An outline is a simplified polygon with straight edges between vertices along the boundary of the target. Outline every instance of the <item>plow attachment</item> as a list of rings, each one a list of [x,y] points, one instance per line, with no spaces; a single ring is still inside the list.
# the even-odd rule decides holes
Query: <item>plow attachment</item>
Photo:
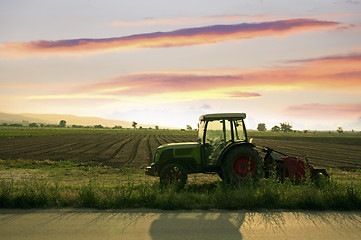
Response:
[[[264,158],[264,168],[265,178],[270,178],[271,174],[275,172],[278,178],[283,182],[287,177],[293,182],[297,183],[306,181],[306,179],[310,179],[314,181],[318,180],[323,177],[328,178],[329,176],[325,169],[316,169],[308,163],[307,158],[305,162],[300,159],[296,157],[292,157],[268,147],[264,147],[260,150],[266,154]]]

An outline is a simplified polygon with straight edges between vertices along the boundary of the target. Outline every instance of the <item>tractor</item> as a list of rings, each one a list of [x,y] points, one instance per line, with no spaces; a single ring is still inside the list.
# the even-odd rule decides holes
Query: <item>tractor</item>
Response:
[[[232,184],[243,184],[251,181],[256,182],[264,177],[269,177],[272,170],[276,172],[278,177],[283,181],[287,177],[296,182],[302,181],[305,177],[309,169],[313,177],[322,174],[328,174],[323,169],[319,170],[315,169],[308,164],[294,157],[290,157],[286,156],[282,158],[275,154],[279,152],[267,147],[260,149],[266,154],[263,160],[255,145],[249,140],[244,122],[246,115],[245,113],[218,113],[216,114],[208,114],[200,116],[200,122],[198,126],[198,142],[164,144],[158,147],[152,165],[146,168],[146,174],[160,177],[161,184],[170,184],[175,185],[180,188],[184,187],[187,181],[187,175],[194,173],[216,173],[224,182]]]

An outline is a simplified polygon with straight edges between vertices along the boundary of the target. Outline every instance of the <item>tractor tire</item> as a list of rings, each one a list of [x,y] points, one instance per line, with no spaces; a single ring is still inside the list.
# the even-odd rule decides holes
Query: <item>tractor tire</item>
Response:
[[[223,171],[221,170],[217,172],[218,175],[221,179],[223,182],[224,178]]]
[[[185,169],[180,165],[176,164],[171,164],[167,165],[161,170],[160,175],[160,183],[163,185],[172,185],[180,189],[184,187],[187,182],[187,173]]]
[[[238,184],[253,183],[258,181],[264,175],[262,159],[260,155],[257,151],[250,147],[245,146],[241,146],[232,149],[227,153],[222,164],[222,169],[224,181],[228,183],[236,185]]]

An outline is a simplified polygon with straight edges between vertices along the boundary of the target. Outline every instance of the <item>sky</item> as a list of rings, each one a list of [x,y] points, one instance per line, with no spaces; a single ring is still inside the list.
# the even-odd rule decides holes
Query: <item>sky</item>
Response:
[[[171,127],[184,128],[189,125],[196,129],[200,114],[230,112],[245,112],[247,116],[246,123],[248,128],[255,129],[259,123],[266,123],[267,130],[286,121],[297,130],[336,130],[340,125],[345,130],[361,130],[361,0],[191,0],[176,1],[162,0],[52,0],[0,0],[0,113],[51,113],[98,117]]]

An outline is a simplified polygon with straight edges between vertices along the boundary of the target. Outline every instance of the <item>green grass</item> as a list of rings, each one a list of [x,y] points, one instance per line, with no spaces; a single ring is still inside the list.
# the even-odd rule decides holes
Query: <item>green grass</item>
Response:
[[[0,126],[0,138],[8,137],[21,137],[44,136],[51,136],[72,135],[91,134],[89,135],[104,134],[130,134],[145,135],[149,134],[154,135],[192,135],[196,136],[196,131],[169,130],[165,129],[112,129],[106,129],[84,128],[57,128],[35,127],[8,127]]]
[[[280,132],[269,132],[248,131],[248,138],[254,138],[274,140],[297,141],[318,142],[325,143],[342,144],[358,146],[361,146],[361,132],[345,132],[341,134],[334,132],[310,132],[306,133],[300,132],[286,132],[288,133]]]
[[[344,210],[361,210],[361,171],[347,172],[337,169],[329,169],[333,176],[330,181],[325,181],[317,184],[310,182],[296,185],[290,182],[280,183],[274,179],[268,180],[262,180],[256,184],[236,187],[223,184],[216,175],[205,178],[201,175],[190,176],[189,182],[184,189],[180,190],[170,187],[160,186],[157,178],[144,175],[143,171],[129,169],[121,170],[89,162],[80,164],[69,162],[35,161],[17,160],[19,161],[2,160],[0,164],[0,208],[35,208],[70,207],[108,209],[131,208],[182,209],[291,209]]]

